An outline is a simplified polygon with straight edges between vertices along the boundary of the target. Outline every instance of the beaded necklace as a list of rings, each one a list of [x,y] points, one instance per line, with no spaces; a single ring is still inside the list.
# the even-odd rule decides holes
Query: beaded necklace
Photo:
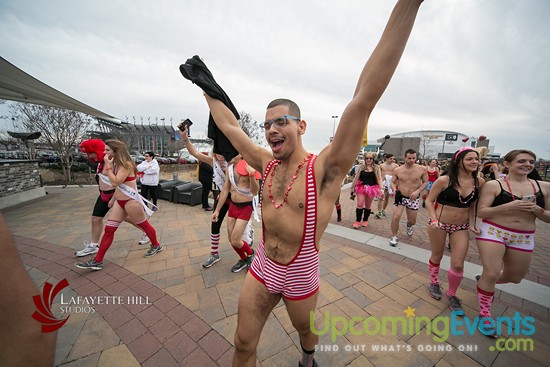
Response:
[[[476,189],[475,184],[475,180],[474,178],[473,184],[473,188],[471,193],[465,197],[462,197],[462,196],[458,190],[457,189],[459,202],[465,205],[469,204],[470,201],[474,198]]]
[[[312,154],[308,154],[301,164],[299,164],[289,183],[289,185],[287,186],[283,201],[279,204],[275,202],[272,192],[272,183],[276,168],[280,164],[280,160],[276,160],[273,164],[272,171],[270,175],[270,180],[268,186],[269,198],[276,209],[281,207],[287,202],[288,196],[294,182],[298,176],[298,174],[301,169],[309,159]]]
[[[516,200],[516,196],[512,193],[512,190],[509,182],[505,176],[503,179],[504,181],[507,185],[509,192],[512,197],[513,200]],[[533,189],[534,194],[536,195],[537,192],[535,186],[531,180],[528,180],[530,183]]]

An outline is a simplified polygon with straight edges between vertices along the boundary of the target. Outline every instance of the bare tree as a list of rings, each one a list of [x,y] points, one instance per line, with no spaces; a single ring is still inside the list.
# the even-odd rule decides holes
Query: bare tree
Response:
[[[61,161],[66,185],[72,180],[71,169],[74,159],[72,153],[86,132],[91,123],[91,119],[89,116],[79,112],[47,106],[22,103],[10,105],[9,109],[19,128],[23,130],[41,132],[41,137],[58,155]]]
[[[7,131],[0,131],[0,145],[4,147],[6,149],[4,150],[9,150],[15,146],[18,146],[18,142],[17,139],[8,134]]]
[[[264,136],[264,132],[262,128],[261,128],[256,120],[254,120],[250,114],[244,111],[241,111],[240,114],[241,117],[239,121],[240,126],[243,130],[255,144],[262,146],[267,147],[267,143]]]

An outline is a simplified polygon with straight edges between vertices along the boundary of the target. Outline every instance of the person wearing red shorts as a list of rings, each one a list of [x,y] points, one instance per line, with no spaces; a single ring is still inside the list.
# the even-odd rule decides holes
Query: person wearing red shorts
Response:
[[[229,240],[235,252],[239,255],[240,259],[230,270],[235,273],[249,267],[253,259],[254,251],[250,248],[250,244],[242,239],[244,232],[253,212],[253,197],[257,195],[259,191],[259,185],[258,180],[262,176],[244,161],[240,155],[238,155],[230,161],[230,165],[227,170],[224,186],[220,194],[219,199],[212,215],[212,221],[217,223],[222,208],[230,195],[227,226]]]

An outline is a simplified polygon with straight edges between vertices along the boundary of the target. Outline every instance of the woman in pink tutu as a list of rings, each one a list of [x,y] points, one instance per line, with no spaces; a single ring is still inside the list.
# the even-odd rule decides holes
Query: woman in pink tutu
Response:
[[[369,152],[364,154],[364,159],[365,163],[357,168],[355,174],[352,184],[352,195],[355,195],[357,199],[356,214],[356,220],[352,227],[357,229],[361,226],[366,227],[368,226],[368,219],[371,213],[371,208],[372,202],[375,197],[380,197],[382,192],[382,186],[383,182],[381,178],[380,168],[374,162],[375,154]]]

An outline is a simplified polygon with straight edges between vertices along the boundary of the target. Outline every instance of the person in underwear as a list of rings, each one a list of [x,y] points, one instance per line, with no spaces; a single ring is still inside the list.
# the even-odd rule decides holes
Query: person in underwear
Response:
[[[356,220],[352,227],[358,230],[360,226],[364,227],[368,227],[368,219],[371,213],[371,207],[374,198],[381,196],[382,190],[382,180],[379,167],[374,162],[374,153],[367,152],[364,155],[365,164],[360,166],[356,169],[355,176],[351,186],[352,190],[352,195],[355,195],[357,200],[356,211]]]
[[[509,171],[505,177],[492,180],[486,183],[480,193],[478,215],[483,219],[479,229],[481,233],[475,238],[483,267],[482,275],[476,277],[480,317],[484,319],[483,325],[480,323],[479,330],[485,335],[493,337],[497,336],[497,330],[481,326],[494,324],[490,321],[491,315],[491,305],[493,300],[496,284],[511,283],[520,283],[527,273],[529,268],[535,243],[536,218],[550,224],[550,182],[530,180],[528,176],[534,168],[537,156],[531,151],[523,149],[511,150],[504,157],[504,166]]]
[[[80,257],[92,255],[98,252],[100,239],[103,227],[103,219],[112,207],[115,201],[113,197],[115,191],[115,187],[99,179],[99,174],[106,174],[104,158],[105,143],[99,139],[91,139],[83,141],[80,145],[80,150],[87,155],[90,164],[94,166],[96,173],[95,177],[99,190],[99,194],[94,205],[91,217],[91,241],[85,241],[83,249],[75,252],[75,256]],[[139,244],[146,244],[149,240],[144,243],[145,234],[143,231]],[[141,229],[133,223],[128,217],[123,220],[133,225],[141,231]]]
[[[202,154],[197,150],[189,139],[188,134],[188,126],[182,123],[178,127],[178,132],[188,152],[200,162],[210,165],[213,171],[212,180],[216,189],[214,191],[214,203],[213,208],[216,207],[219,201],[219,194],[221,190],[225,185],[226,171],[228,164],[223,155],[212,152],[211,156]],[[231,194],[229,191],[225,204],[220,207],[217,221],[211,221],[211,228],[210,241],[211,251],[209,255],[202,265],[204,268],[208,268],[220,261],[219,248],[221,226],[226,215],[229,209],[229,204],[231,201]],[[249,221],[242,239],[252,247],[254,240],[254,229],[252,228],[251,221]]]
[[[398,242],[399,223],[403,212],[406,208],[407,222],[406,232],[408,236],[412,236],[414,232],[413,227],[415,225],[419,207],[419,198],[420,194],[427,185],[427,180],[426,167],[416,163],[417,152],[413,149],[407,149],[405,152],[405,163],[395,169],[391,181],[391,189],[395,197],[394,201],[395,209],[392,216],[390,246],[395,247]]]
[[[107,140],[105,144],[104,158],[106,175],[99,175],[101,181],[108,183],[116,188],[113,197],[115,201],[109,219],[106,223],[103,236],[101,240],[97,254],[85,262],[79,262],[75,264],[76,267],[84,269],[101,270],[103,267],[103,259],[106,253],[113,241],[114,235],[120,224],[127,216],[139,227],[146,233],[151,242],[150,249],[146,252],[145,257],[150,257],[155,255],[163,249],[157,240],[156,231],[147,220],[146,213],[152,216],[152,212],[147,206],[140,195],[137,190],[136,179],[137,171],[124,142],[116,140]]]
[[[332,215],[334,204],[341,189],[341,183],[355,159],[360,148],[370,115],[387,86],[398,64],[413,26],[421,0],[399,0],[394,8],[382,37],[362,71],[352,99],[343,113],[333,140],[317,156],[309,153],[303,146],[302,139],[308,124],[302,118],[298,105],[289,99],[277,99],[268,104],[264,122],[260,125],[265,129],[265,136],[271,151],[253,143],[240,126],[236,117],[223,101],[212,97],[210,89],[203,79],[213,78],[211,72],[207,70],[195,77],[203,68],[184,73],[184,77],[191,80],[203,90],[214,122],[251,167],[264,173],[260,199],[262,203],[262,238],[251,268],[246,276],[240,293],[233,365],[241,367],[256,365],[256,350],[261,333],[267,319],[274,307],[283,299],[291,321],[298,334],[303,354],[298,366],[308,367],[315,366],[314,352],[319,337],[311,331],[310,314],[314,314],[318,297],[319,271],[318,245]]]
[[[475,210],[480,188],[484,185],[484,180],[478,176],[479,166],[479,153],[471,147],[463,147],[453,155],[453,159],[450,164],[448,174],[440,177],[434,182],[427,199],[426,206],[429,216],[429,220],[427,229],[431,248],[431,255],[428,262],[428,267],[430,275],[430,281],[428,288],[430,296],[438,301],[443,296],[439,280],[440,263],[444,253],[447,235],[453,245],[450,268],[447,273],[449,287],[445,295],[449,301],[451,311],[458,316],[464,316],[461,300],[457,296],[457,291],[463,277],[464,262],[469,246],[469,230],[476,234],[480,234],[476,224]],[[434,202],[438,204],[436,209]]]
[[[218,201],[212,215],[212,222],[216,223],[219,219],[220,211],[225,204],[230,193],[231,199],[229,203],[227,227],[228,235],[229,240],[235,252],[239,255],[240,259],[230,270],[235,273],[248,268],[249,268],[254,257],[254,252],[247,241],[243,240],[244,233],[254,210],[254,197],[259,193],[259,187],[258,180],[261,179],[261,175],[244,161],[240,155],[232,159],[226,173],[225,182]]]
[[[440,175],[440,171],[439,169],[437,160],[433,159],[432,159],[427,167],[428,184],[422,194],[422,201],[423,199],[422,206],[424,208],[426,208],[426,199],[429,192],[434,183]]]
[[[394,160],[394,155],[390,153],[386,153],[384,156],[384,161],[378,165],[380,169],[383,182],[383,200],[378,200],[377,205],[377,212],[375,215],[376,220],[386,216],[386,212],[385,211],[388,205],[390,195],[394,193],[391,189],[391,180],[393,175],[393,171],[399,166]]]

